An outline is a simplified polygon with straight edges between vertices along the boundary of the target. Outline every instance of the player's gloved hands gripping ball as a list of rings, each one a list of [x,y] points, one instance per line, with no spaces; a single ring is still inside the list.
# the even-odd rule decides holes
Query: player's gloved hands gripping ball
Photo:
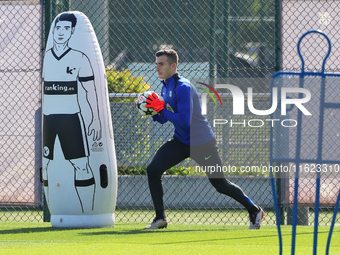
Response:
[[[146,104],[145,106],[152,109],[158,113],[162,111],[165,107],[165,103],[164,100],[160,100],[157,94],[156,93],[152,93],[151,96],[150,94],[146,100]]]

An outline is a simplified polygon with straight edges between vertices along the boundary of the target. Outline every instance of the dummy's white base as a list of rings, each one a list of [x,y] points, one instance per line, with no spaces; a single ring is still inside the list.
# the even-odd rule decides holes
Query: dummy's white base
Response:
[[[110,227],[114,226],[115,222],[115,217],[114,213],[108,213],[108,214],[86,215],[51,215],[51,221],[52,227],[56,227],[77,228],[93,228],[106,227]]]

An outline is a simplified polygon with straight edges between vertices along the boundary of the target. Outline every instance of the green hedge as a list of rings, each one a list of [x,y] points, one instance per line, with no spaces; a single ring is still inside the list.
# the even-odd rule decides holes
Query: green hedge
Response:
[[[144,81],[145,77],[141,76],[133,76],[131,72],[127,68],[120,71],[116,71],[113,67],[106,67],[106,73],[109,93],[141,93],[150,89],[151,88],[150,84],[149,84]],[[131,102],[135,100],[131,98],[116,98],[110,100],[113,102]]]

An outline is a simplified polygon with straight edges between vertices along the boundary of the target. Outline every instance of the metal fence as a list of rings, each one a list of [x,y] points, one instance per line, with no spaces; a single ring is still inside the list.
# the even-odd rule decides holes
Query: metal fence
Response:
[[[1,220],[40,220],[42,215],[41,208],[41,185],[39,175],[39,168],[41,164],[40,147],[40,96],[41,69],[42,57],[41,53],[42,43],[42,5],[37,1],[0,1],[0,28],[1,32],[0,41],[0,90],[1,98],[0,109],[1,113],[0,122],[0,188]]]
[[[41,166],[40,149],[40,77],[43,49],[51,22],[58,13],[69,10],[80,10],[88,16],[96,32],[108,72],[119,176],[118,196],[116,216],[117,222],[149,222],[154,216],[145,173],[146,166],[159,146],[173,135],[172,125],[158,125],[147,118],[139,117],[134,103],[135,95],[146,89],[160,91],[160,84],[155,71],[154,53],[161,48],[171,47],[179,53],[180,63],[178,67],[180,75],[191,80],[193,85],[199,86],[198,82],[213,84],[236,84],[245,92],[247,87],[252,87],[255,93],[254,104],[255,109],[268,109],[270,105],[270,76],[280,69],[299,69],[299,62],[295,55],[296,40],[308,28],[297,24],[297,19],[302,24],[301,17],[314,29],[334,29],[336,25],[338,1],[302,1],[244,0],[241,6],[238,0],[212,0],[208,1],[112,0],[47,0],[43,1],[0,1],[0,27],[3,32],[0,38],[0,89],[1,93],[0,142],[0,214],[1,220],[43,220],[43,203],[39,172]],[[207,117],[213,126],[215,119],[234,120],[235,126],[225,124],[215,125],[214,130],[219,146],[223,164],[238,169],[227,173],[227,178],[238,184],[254,201],[268,211],[264,224],[275,224],[273,204],[268,173],[238,171],[241,166],[261,166],[269,164],[270,124],[256,129],[253,114],[247,110],[242,118],[232,115],[231,97],[227,93],[222,97],[223,108],[209,100]],[[187,160],[167,172],[163,179],[167,214],[172,223],[201,223],[248,224],[247,213],[234,201],[216,193],[203,174],[195,171],[195,162]],[[332,206],[328,205],[320,216],[321,224],[329,224]],[[333,56],[328,67],[337,72],[337,55]],[[309,219],[309,225],[313,223],[313,207],[304,211]],[[283,210],[288,222],[291,216],[290,207]],[[139,85],[132,90],[130,80],[139,81]],[[265,123],[269,116],[255,117]],[[336,33],[329,34],[337,44]],[[310,13],[305,13],[308,5]]]

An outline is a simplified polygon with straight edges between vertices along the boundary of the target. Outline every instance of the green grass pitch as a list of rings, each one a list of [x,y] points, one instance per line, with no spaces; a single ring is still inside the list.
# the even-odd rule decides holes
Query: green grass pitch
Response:
[[[74,254],[167,254],[175,255],[184,254],[236,254],[267,255],[279,254],[277,231],[276,226],[264,226],[259,230],[248,230],[246,225],[235,226],[200,224],[169,224],[168,229],[156,230],[144,230],[145,223],[125,224],[120,223],[111,228],[83,229],[64,229],[52,228],[50,223],[37,223],[3,222],[0,225],[0,254],[65,254],[69,255]],[[297,230],[296,245],[296,253],[301,255],[312,254],[313,236],[313,226],[299,226]],[[325,247],[328,235],[329,227],[320,226],[318,238],[318,254],[325,254]],[[332,239],[330,254],[340,254],[340,227],[335,227]],[[282,226],[284,249],[284,254],[290,254],[291,226]]]

